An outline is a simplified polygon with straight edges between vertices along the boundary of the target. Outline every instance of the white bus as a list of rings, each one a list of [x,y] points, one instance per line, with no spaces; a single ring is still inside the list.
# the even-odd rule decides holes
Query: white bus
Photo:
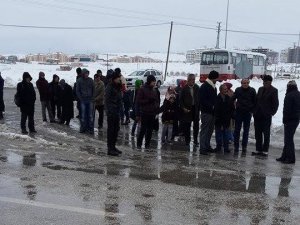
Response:
[[[204,51],[202,53],[200,69],[200,82],[204,82],[208,76],[209,72],[213,70],[219,72],[219,81],[221,81],[229,79],[250,78],[256,77],[260,77],[266,74],[266,55],[260,53],[243,51],[232,50],[220,49],[214,49],[210,50]],[[237,65],[240,66],[242,61],[249,61],[248,65],[250,65],[251,73],[248,77],[241,77],[236,74]]]

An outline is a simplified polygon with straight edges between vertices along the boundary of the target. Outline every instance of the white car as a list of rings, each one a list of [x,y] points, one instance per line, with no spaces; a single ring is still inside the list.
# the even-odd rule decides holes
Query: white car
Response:
[[[127,88],[134,88],[135,86],[135,81],[138,80],[143,80],[144,83],[146,83],[148,74],[149,75],[151,75],[155,76],[156,80],[156,84],[159,88],[163,83],[163,77],[162,73],[157,70],[153,69],[148,69],[144,70],[138,70],[133,72],[126,77]]]

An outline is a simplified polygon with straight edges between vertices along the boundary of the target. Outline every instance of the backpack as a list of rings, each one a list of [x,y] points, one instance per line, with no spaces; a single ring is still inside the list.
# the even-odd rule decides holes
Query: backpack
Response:
[[[20,94],[18,92],[17,90],[17,92],[14,96],[14,102],[17,107],[20,107],[21,105],[21,101]],[[21,89],[22,91],[23,88],[23,83]]]

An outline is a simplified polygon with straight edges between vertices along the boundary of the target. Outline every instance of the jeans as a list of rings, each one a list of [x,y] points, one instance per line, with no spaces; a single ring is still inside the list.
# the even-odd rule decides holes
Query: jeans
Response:
[[[243,124],[243,131],[242,146],[243,148],[247,148],[249,132],[251,119],[252,115],[249,111],[249,113],[244,113],[236,112],[235,122],[234,139],[234,145],[235,151],[238,151],[239,149],[240,131]]]
[[[107,141],[108,151],[112,151],[116,148],[115,147],[117,141],[118,133],[120,129],[120,116],[118,115],[112,114],[108,114],[107,117]]]
[[[255,133],[256,145],[256,151],[261,152],[268,152],[269,148],[270,138],[270,130],[272,121],[272,117],[271,116],[268,118],[254,118]]]
[[[288,161],[295,162],[295,151],[294,138],[295,132],[299,124],[299,121],[291,121],[284,124],[284,146],[281,158]]]
[[[80,120],[81,124],[80,129],[81,132],[85,132],[86,130],[91,131],[95,130],[94,129],[94,121],[93,117],[94,105],[92,101],[82,101],[80,102],[81,110],[81,116]]]
[[[164,123],[166,124],[163,124],[163,128],[162,132],[161,141],[164,142],[166,141],[166,137],[167,137],[167,141],[170,142],[172,138],[173,126],[173,124],[168,123]]]
[[[211,149],[210,141],[214,130],[214,127],[215,119],[213,115],[205,113],[201,113],[201,121],[200,140],[200,151],[207,151]]]
[[[230,134],[230,130],[227,128],[216,127],[215,130],[215,136],[217,148],[219,148],[219,149],[223,146],[225,152],[229,150],[229,142]]]
[[[51,104],[50,106],[50,101],[41,101],[42,111],[42,115],[43,121],[47,121],[46,113],[46,109],[47,109],[49,118],[50,121],[54,121],[54,117],[52,113]]]
[[[142,114],[141,117],[141,128],[138,137],[137,141],[137,145],[139,148],[142,144],[145,135],[145,147],[149,147],[152,135],[153,130],[153,126],[155,122],[155,115],[148,115]]]
[[[98,128],[102,128],[103,126],[104,110],[104,105],[98,105],[96,106],[95,107],[95,111],[98,111],[99,116],[98,119]]]

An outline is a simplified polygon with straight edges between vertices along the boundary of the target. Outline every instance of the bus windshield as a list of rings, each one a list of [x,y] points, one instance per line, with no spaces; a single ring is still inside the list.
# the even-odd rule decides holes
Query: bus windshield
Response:
[[[220,64],[228,64],[228,58],[229,60],[228,53],[228,52],[223,51],[225,52],[208,52],[202,53],[202,57],[201,64],[203,65]]]

